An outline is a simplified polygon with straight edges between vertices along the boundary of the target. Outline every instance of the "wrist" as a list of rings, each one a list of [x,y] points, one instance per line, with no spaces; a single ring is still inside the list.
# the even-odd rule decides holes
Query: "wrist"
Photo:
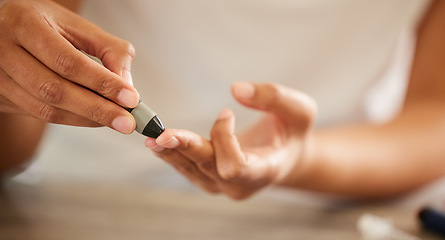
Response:
[[[283,176],[277,181],[277,185],[281,186],[290,187],[298,187],[302,186],[307,182],[311,180],[312,170],[315,157],[315,138],[312,130],[309,130],[305,137],[300,139],[298,144],[296,144],[300,146],[296,148],[298,152],[292,159],[292,161],[288,161],[292,164],[284,164],[286,169],[285,173],[281,175]],[[295,149],[295,145],[290,147]]]

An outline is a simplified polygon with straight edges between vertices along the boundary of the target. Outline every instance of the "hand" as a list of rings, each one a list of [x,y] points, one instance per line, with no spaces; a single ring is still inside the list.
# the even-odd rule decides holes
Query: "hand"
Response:
[[[264,112],[265,116],[255,125],[237,137],[234,133],[234,114],[229,110],[223,110],[219,115],[211,131],[211,137],[210,141],[192,132],[181,130],[168,129],[156,139],[147,138],[146,146],[152,149],[156,154],[174,167],[194,183],[206,190],[213,193],[222,192],[235,199],[247,198],[259,190],[271,184],[277,184],[288,175],[291,170],[300,166],[305,149],[307,140],[316,111],[316,106],[313,100],[303,93],[276,84],[248,83],[238,83],[233,85],[232,90],[234,96],[241,104]]]
[[[0,0],[0,112],[25,114],[48,122],[80,126],[100,126],[105,125],[123,133],[131,133],[135,127],[134,117],[118,105],[129,107],[136,107],[140,96],[131,84],[130,66],[134,56],[134,49],[132,45],[107,33],[74,13],[62,7],[51,1],[41,0]],[[76,47],[101,59],[105,67],[101,66],[77,50]]]

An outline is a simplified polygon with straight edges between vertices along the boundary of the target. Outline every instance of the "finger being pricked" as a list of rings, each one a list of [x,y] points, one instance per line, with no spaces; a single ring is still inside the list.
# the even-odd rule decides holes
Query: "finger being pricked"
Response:
[[[182,130],[167,129],[158,139],[148,138],[146,140],[145,144],[159,157],[171,165],[181,173],[186,176],[189,180],[202,188],[207,191],[212,193],[216,193],[220,192],[220,191],[215,180],[210,176],[216,172],[212,172],[203,170],[197,162],[198,157],[192,158],[184,154],[184,148],[183,144],[181,140],[181,134],[173,135],[173,132]],[[159,138],[160,140],[159,145],[157,142]]]
[[[148,138],[146,142],[146,145],[159,155],[163,155],[170,150],[175,150],[195,164],[199,170],[211,179],[217,182],[220,178],[216,169],[216,163],[215,161],[213,147],[210,141],[199,135],[190,131],[179,129],[166,129],[156,140]]]

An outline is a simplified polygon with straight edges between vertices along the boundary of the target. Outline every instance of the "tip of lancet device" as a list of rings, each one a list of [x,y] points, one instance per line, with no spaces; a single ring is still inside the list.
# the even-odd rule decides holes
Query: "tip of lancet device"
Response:
[[[156,114],[149,122],[148,122],[143,131],[142,134],[148,137],[155,138],[157,138],[165,129],[162,123]]]

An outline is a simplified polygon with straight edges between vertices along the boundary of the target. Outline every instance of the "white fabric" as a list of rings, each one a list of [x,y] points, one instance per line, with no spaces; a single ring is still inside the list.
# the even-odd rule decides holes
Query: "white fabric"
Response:
[[[198,127],[208,126],[223,107],[233,107],[229,87],[232,81],[251,81],[278,82],[311,94],[317,101],[320,111],[317,122],[323,125],[363,119],[364,98],[387,69],[393,56],[396,43],[402,30],[410,31],[426,2],[417,0],[365,1],[348,0],[316,1],[301,0],[221,1],[190,0],[186,1],[142,1],[96,0],[86,2],[83,15],[108,31],[133,43],[137,51],[133,69],[134,81],[144,100],[157,111],[169,127],[189,127],[190,123],[199,122]],[[241,110],[237,109],[239,115],[244,116]]]

